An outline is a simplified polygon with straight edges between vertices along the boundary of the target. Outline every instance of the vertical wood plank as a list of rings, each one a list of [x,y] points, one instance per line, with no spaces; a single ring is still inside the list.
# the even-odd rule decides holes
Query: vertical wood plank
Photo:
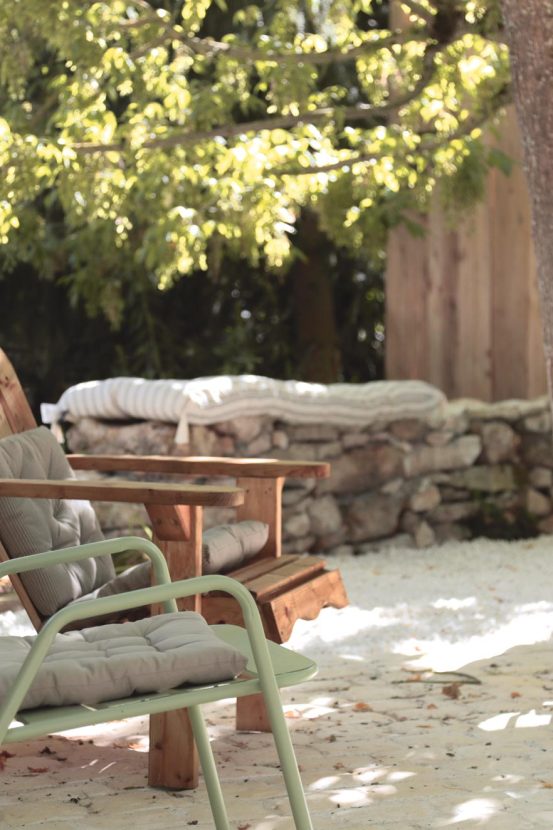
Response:
[[[14,368],[4,352],[0,348],[0,409],[2,413],[0,420],[0,427],[1,435],[13,434],[35,428],[37,424]]]
[[[482,203],[472,208],[470,217],[464,218],[457,230],[458,246],[457,272],[458,278],[456,297],[458,328],[456,355],[456,380],[454,392],[464,389],[470,390],[470,395],[485,401],[491,400],[492,392],[491,350],[492,346],[491,321],[490,253],[489,234],[489,213],[487,205]]]
[[[277,477],[273,479],[268,479],[245,477],[241,477],[236,479],[236,485],[245,491],[244,503],[237,508],[237,521],[254,520],[265,522],[269,525],[269,533],[267,542],[257,556],[262,557],[280,557],[282,552],[282,491],[285,481],[285,477]]]
[[[526,183],[520,163],[520,142],[514,113],[510,109],[502,127],[499,145],[516,163],[510,177],[497,170],[490,173],[484,202],[473,209],[469,217],[452,229],[444,217],[437,193],[433,200],[428,219],[427,262],[421,261],[421,240],[410,237],[404,228],[397,228],[390,234],[386,275],[386,373],[388,378],[421,378],[439,387],[450,397],[469,396],[492,400],[514,397],[532,397],[546,392],[546,385],[534,256],[531,235],[530,206]]]
[[[446,220],[438,198],[434,198],[429,213],[428,242],[429,270],[428,313],[427,313],[428,372],[422,379],[433,378],[432,382],[449,397],[454,396],[457,383],[456,372],[456,360],[459,338],[458,327],[457,298],[458,270],[457,266],[458,254],[457,236]]]
[[[149,732],[150,736],[148,779],[149,785],[173,789],[189,789],[197,787],[199,778],[199,761],[188,714],[184,709],[150,716]],[[184,579],[201,574],[202,508],[190,506],[147,505],[148,514],[152,522],[154,541],[164,553],[172,580]],[[180,610],[192,610],[201,612],[201,596],[180,598],[177,603]]]
[[[491,172],[491,182],[494,192],[492,235],[493,255],[492,283],[493,287],[493,308],[492,337],[494,357],[493,388],[494,398],[499,399],[526,396],[528,372],[527,334],[530,314],[529,289],[530,280],[528,270],[531,239],[529,198],[520,161],[519,139],[514,114],[511,110],[502,124],[500,146],[514,161],[513,169],[509,177],[498,171]]]
[[[427,345],[427,317],[426,298],[429,288],[429,274],[426,238],[415,237],[404,227],[399,227],[390,235],[387,250],[386,295],[386,375],[389,379],[402,378],[416,379],[425,377],[427,370],[426,364],[429,351]],[[421,224],[427,228],[427,220],[421,219]]]
[[[199,761],[190,722],[186,708],[174,711],[150,716],[149,732],[148,780],[149,786],[180,790],[197,788],[199,779]]]
[[[145,505],[152,524],[154,542],[162,551],[166,559],[172,580],[175,581],[201,575],[202,571],[202,508],[194,506]],[[177,603],[180,610],[194,610],[201,613],[201,596],[180,598]]]

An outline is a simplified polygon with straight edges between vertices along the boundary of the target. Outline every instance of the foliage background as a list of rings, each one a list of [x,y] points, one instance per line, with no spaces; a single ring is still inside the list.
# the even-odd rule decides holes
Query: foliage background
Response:
[[[496,0],[403,0],[403,26],[396,27],[385,0],[276,0],[256,5],[237,0],[111,0],[81,3],[76,0],[15,0],[0,9],[0,337],[37,399],[55,399],[68,384],[94,377],[122,374],[190,377],[221,372],[248,372],[318,381],[365,381],[382,376],[384,250],[388,229],[404,221],[417,233],[416,213],[425,209],[438,180],[445,209],[456,210],[479,198],[488,166],[508,167],[508,161],[482,141],[482,129],[510,98],[508,62]]]

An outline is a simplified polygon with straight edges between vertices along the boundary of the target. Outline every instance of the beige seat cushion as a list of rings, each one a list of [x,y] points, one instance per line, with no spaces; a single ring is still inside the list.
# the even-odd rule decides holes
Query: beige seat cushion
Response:
[[[268,540],[269,527],[267,523],[253,520],[249,520],[232,524],[220,525],[205,531],[202,538],[203,574],[222,573],[238,567],[244,562],[256,555],[264,546]]]
[[[77,500],[16,498],[2,497],[0,501],[0,540],[11,558],[98,541],[104,538],[90,502]],[[102,556],[22,575],[23,583],[39,613],[46,617],[75,599],[95,590],[116,576],[111,556]],[[74,478],[74,474],[60,446],[50,431],[43,427],[0,439],[0,478],[21,478],[45,480]]]
[[[177,612],[130,622],[93,627],[57,636],[28,693],[21,708],[77,704],[89,704],[157,691],[163,691],[185,684],[202,684],[219,682],[233,678],[243,670],[247,661],[242,654],[218,638],[200,615],[194,612]],[[0,637],[0,706],[4,701],[36,637]]]

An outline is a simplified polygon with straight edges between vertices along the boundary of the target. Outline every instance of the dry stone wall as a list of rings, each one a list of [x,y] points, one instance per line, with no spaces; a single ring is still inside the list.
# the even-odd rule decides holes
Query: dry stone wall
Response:
[[[429,546],[450,539],[465,539],[480,535],[512,538],[553,531],[553,447],[551,439],[551,418],[546,398],[529,401],[506,401],[490,405],[471,400],[448,402],[440,412],[425,419],[403,419],[400,412],[389,423],[374,423],[364,429],[339,428],[323,424],[293,425],[265,417],[246,417],[209,426],[191,426],[188,447],[175,447],[176,426],[157,422],[114,423],[83,418],[66,433],[71,452],[238,456],[330,461],[333,469],[329,480],[289,480],[283,493],[283,532],[285,549],[290,552],[303,550],[326,551],[347,547],[353,552],[362,553],[391,545]],[[106,533],[141,532],[148,520],[140,508],[102,504],[99,514]],[[207,510],[206,523],[210,525],[233,519],[231,510]]]

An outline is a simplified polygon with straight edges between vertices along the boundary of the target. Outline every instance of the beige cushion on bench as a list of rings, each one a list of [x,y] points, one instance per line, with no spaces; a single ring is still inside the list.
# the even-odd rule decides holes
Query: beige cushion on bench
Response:
[[[178,612],[131,622],[99,626],[57,636],[28,693],[21,708],[78,704],[92,704],[133,695],[166,690],[185,684],[207,684],[232,679],[244,669],[247,659],[238,651],[225,643],[214,634],[201,615],[194,612]],[[4,701],[36,637],[0,637],[0,705]]]

